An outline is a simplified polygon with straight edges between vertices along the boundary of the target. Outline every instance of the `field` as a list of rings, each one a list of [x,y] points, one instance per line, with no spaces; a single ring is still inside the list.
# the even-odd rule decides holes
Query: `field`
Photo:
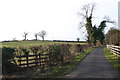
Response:
[[[28,47],[38,45],[53,44],[56,43],[62,44],[60,43],[69,44],[85,44],[87,43],[75,42],[64,42],[50,41],[18,41],[16,42],[0,42],[0,47],[4,47],[2,46],[9,47]]]

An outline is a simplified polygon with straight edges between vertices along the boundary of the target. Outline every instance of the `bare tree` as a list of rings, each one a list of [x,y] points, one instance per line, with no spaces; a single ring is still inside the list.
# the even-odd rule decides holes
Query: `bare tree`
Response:
[[[106,15],[106,17],[105,15],[103,19],[105,19],[103,20],[109,23],[113,23],[111,24],[116,25],[117,24],[116,21],[110,19],[110,17]]]
[[[84,12],[79,14],[83,17],[83,21],[80,22],[80,29],[83,27],[85,27],[87,32],[88,37],[86,38],[88,38],[87,41],[87,42],[91,44],[92,42],[93,45],[97,45],[96,44],[98,40],[102,45],[104,42],[105,36],[104,35],[104,31],[105,27],[107,27],[106,23],[110,23],[115,24],[115,21],[109,20],[111,19],[107,16],[104,17],[104,20],[102,20],[99,26],[96,26],[96,23],[94,26],[92,22],[93,17],[94,13],[93,15],[95,8],[96,4],[94,3],[90,4],[87,4],[82,7],[82,11]]]
[[[14,42],[16,39],[16,37],[11,39],[13,39]]]
[[[34,34],[36,39],[34,40],[38,41],[37,40],[38,33],[36,33]]]
[[[91,37],[92,31],[93,33],[92,23],[93,13],[95,9],[95,3],[91,3],[93,4],[87,4],[82,7],[82,9],[83,13],[80,13],[83,18],[83,21],[80,22],[80,28],[85,27],[88,35],[88,41],[87,39],[88,43],[90,43],[94,41],[93,39],[94,39],[92,35]]]
[[[111,28],[107,33],[106,36],[106,40],[108,44],[115,45],[119,46],[120,44],[120,30],[115,28]]]
[[[80,37],[76,38],[79,43],[80,38],[78,38]]]
[[[26,39],[27,34],[28,36],[28,32],[24,32],[23,35],[25,41]]]
[[[46,34],[47,36],[47,32],[43,30],[42,31],[37,34],[43,39],[44,42],[44,38]]]

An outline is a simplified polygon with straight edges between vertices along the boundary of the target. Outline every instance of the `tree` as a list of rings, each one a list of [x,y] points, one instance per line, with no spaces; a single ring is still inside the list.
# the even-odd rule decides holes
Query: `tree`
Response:
[[[78,38],[80,37],[76,38],[79,43],[80,38]]]
[[[25,41],[28,34],[28,32],[24,32],[23,35]]]
[[[103,21],[102,20],[99,26],[97,27],[95,24],[94,27],[92,23],[93,13],[95,9],[95,4],[93,3],[94,4],[90,4],[84,5],[82,9],[84,13],[81,13],[82,17],[83,17],[83,21],[81,23],[80,21],[80,26],[81,28],[85,26],[88,36],[87,39],[88,37],[87,41],[89,44],[93,43],[91,44],[96,45],[97,41],[99,41],[102,45],[104,43],[105,35],[104,37],[104,32],[103,32],[105,28],[106,26],[107,28],[106,23],[116,23],[114,21],[110,20],[111,19],[107,16],[106,15]],[[85,22],[84,20],[85,18]]]
[[[44,42],[44,38],[47,34],[47,32],[43,30],[37,34],[43,39]]]
[[[97,38],[100,42],[102,44],[103,44],[105,40],[105,36],[104,31],[105,27],[107,27],[106,23],[110,23],[115,24],[117,22],[110,20],[111,19],[107,16],[105,16],[103,21],[102,21],[98,27],[97,32],[98,35]]]
[[[37,40],[38,33],[36,33],[34,34],[36,39],[34,40],[38,41]]]
[[[16,41],[16,37],[11,39],[13,39],[13,41]]]
[[[106,42],[109,44],[118,45],[119,47],[120,43],[120,30],[113,28],[112,28],[107,32],[106,37]]]
[[[93,16],[93,12],[95,8],[95,4],[87,4],[82,7],[83,13],[81,13],[81,14],[83,18],[84,20],[85,18],[85,23],[83,20],[80,24],[80,26],[83,27],[85,26],[88,36],[87,39],[88,37],[87,41],[88,43],[92,43],[94,41],[93,34],[92,21]]]

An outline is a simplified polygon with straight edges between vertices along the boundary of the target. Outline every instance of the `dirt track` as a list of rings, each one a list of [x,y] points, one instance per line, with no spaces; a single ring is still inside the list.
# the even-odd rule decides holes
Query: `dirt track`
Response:
[[[65,78],[118,78],[118,75],[116,70],[114,69],[113,68],[109,62],[108,62],[104,56],[103,52],[103,48],[97,48],[91,52],[77,67],[70,73],[66,75],[65,74]]]

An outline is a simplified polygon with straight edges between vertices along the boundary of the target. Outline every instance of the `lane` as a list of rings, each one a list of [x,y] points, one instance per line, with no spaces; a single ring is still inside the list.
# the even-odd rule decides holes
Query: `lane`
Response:
[[[114,69],[113,68],[110,64],[105,57],[103,53],[103,48],[97,48],[91,52],[77,67],[70,73],[66,75],[65,74],[65,78],[118,78],[118,74],[116,70]]]

